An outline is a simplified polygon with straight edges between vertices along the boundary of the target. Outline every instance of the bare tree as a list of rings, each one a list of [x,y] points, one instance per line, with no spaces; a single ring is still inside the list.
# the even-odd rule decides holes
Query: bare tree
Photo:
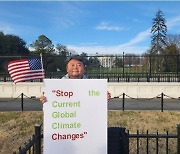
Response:
[[[180,54],[180,34],[174,34],[176,35],[170,34],[166,36],[166,42],[167,46],[170,46],[175,45],[177,49],[178,52],[175,54]]]

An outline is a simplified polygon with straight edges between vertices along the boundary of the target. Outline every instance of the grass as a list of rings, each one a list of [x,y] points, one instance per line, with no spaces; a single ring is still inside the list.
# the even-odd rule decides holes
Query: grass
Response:
[[[0,112],[0,153],[3,154],[8,154],[18,150],[19,146],[24,146],[25,141],[28,141],[29,138],[32,137],[32,136],[34,132],[34,127],[35,123],[42,123],[43,115],[43,113],[41,112]]]
[[[124,127],[132,133],[136,133],[138,129],[140,133],[145,132],[149,129],[149,133],[155,133],[158,129],[159,133],[163,134],[167,131],[169,131],[169,135],[171,133],[175,134],[177,131],[177,126],[180,122],[180,112],[176,111],[166,111],[162,112],[158,111],[109,111],[108,114],[108,127]],[[13,153],[13,151],[18,151],[19,146],[24,146],[25,141],[29,141],[28,140],[34,133],[34,125],[37,123],[42,123],[43,121],[43,112],[0,112],[0,153],[2,154]]]
[[[165,111],[163,112],[157,111],[116,111],[110,111],[108,114],[108,126],[111,127],[111,126],[124,127],[132,133],[134,133],[138,130],[148,130],[154,132],[157,130],[162,133],[162,132],[169,131],[173,133],[177,132],[176,131],[176,126],[179,122],[180,124],[180,112],[174,111]]]

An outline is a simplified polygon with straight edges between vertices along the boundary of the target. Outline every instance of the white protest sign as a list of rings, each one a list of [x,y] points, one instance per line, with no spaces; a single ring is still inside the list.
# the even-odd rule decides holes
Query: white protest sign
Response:
[[[44,115],[44,154],[107,154],[107,79],[46,79],[44,80],[45,86],[45,95],[48,101],[43,105]]]

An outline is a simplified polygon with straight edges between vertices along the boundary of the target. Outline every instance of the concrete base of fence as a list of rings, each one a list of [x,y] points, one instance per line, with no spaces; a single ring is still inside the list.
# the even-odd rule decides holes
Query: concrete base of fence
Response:
[[[23,92],[26,96],[31,97],[35,97],[39,98],[42,94],[43,90],[43,83],[39,82],[33,82],[21,83],[15,84],[11,82],[1,82],[0,85],[0,98],[15,98],[22,94]]]
[[[124,93],[129,96],[135,98],[152,98],[157,96],[163,93],[171,97],[178,98],[180,97],[180,83],[178,82],[141,82],[117,83],[110,83],[112,82],[108,83],[108,89],[111,93],[111,96],[114,97],[118,97],[122,98],[123,97],[122,94]],[[166,98],[165,96],[164,98]]]
[[[109,82],[108,85],[108,90],[111,94],[112,98],[121,96],[120,97],[122,98],[122,94],[124,93],[129,96],[135,98],[152,98],[163,93],[167,95],[175,98],[179,98],[180,96],[180,83],[174,82],[132,82],[126,83],[128,82],[118,82],[120,83],[113,82]],[[17,97],[22,93],[29,97],[34,97],[39,98],[42,94],[44,88],[42,82],[27,82],[15,84],[11,82],[1,82],[0,85],[0,98],[15,98]],[[165,95],[164,98],[166,98]]]

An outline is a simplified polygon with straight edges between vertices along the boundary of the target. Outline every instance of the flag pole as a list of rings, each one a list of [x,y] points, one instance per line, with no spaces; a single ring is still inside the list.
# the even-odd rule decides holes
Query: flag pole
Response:
[[[43,76],[44,76],[45,72],[44,74],[43,62],[42,57],[42,53],[40,53],[41,63]],[[44,78],[43,79],[44,81]]]
[[[42,70],[43,76],[43,80],[42,78],[43,84],[43,88],[45,85],[44,84],[45,72],[43,66],[43,65],[42,52],[41,54],[40,52],[41,62]],[[44,90],[42,93],[42,96],[44,96]]]

